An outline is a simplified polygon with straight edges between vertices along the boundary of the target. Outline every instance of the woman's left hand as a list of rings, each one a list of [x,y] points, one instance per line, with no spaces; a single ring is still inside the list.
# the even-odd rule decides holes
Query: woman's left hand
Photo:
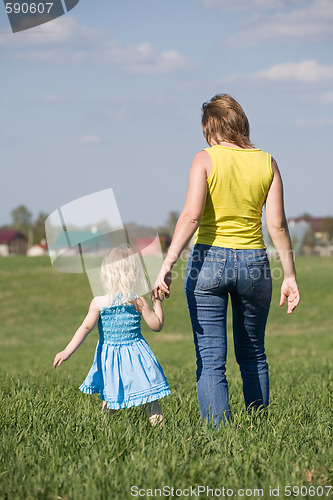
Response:
[[[284,305],[287,298],[288,305],[287,314],[291,314],[299,303],[300,299],[300,294],[297,283],[295,278],[291,277],[292,278],[285,278],[281,286],[281,291],[280,306]]]

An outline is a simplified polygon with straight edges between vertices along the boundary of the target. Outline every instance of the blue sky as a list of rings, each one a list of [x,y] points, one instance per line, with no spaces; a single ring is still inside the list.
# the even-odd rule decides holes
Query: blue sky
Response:
[[[0,225],[10,222],[10,210],[24,203],[36,217],[40,210],[49,214],[65,203],[102,189],[113,188],[123,221],[151,225],[163,225],[170,211],[181,211],[186,193],[188,173],[193,156],[206,145],[200,126],[201,104],[217,93],[230,93],[241,103],[250,121],[252,140],[256,146],[271,153],[277,159],[284,181],[287,216],[295,216],[308,212],[316,216],[333,215],[332,189],[333,181],[331,152],[333,126],[333,0],[139,0],[82,0],[69,14],[36,28],[12,34],[2,2],[0,8],[1,92],[0,96],[1,200]]]

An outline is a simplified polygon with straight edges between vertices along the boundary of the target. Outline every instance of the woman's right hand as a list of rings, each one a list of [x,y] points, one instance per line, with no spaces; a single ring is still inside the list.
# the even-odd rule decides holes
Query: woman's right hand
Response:
[[[280,306],[284,305],[287,298],[288,304],[287,314],[291,314],[296,307],[299,303],[300,299],[300,294],[296,280],[293,276],[292,278],[285,278],[281,286],[281,291]]]
[[[166,298],[169,298],[170,294],[170,288],[172,280],[172,278],[171,267],[167,266],[168,265],[163,264],[161,269],[158,275],[154,286],[153,293],[155,299],[158,299],[160,291],[164,292]]]

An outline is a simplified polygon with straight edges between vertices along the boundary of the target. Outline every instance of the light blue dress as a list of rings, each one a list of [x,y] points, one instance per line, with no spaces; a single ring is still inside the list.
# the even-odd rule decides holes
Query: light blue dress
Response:
[[[92,366],[80,389],[83,393],[90,394],[100,393],[100,400],[106,401],[108,409],[119,409],[137,406],[160,399],[171,394],[164,372],[148,344],[141,333],[141,314],[135,310],[134,306],[129,304],[105,306],[101,311],[98,322],[99,337]]]

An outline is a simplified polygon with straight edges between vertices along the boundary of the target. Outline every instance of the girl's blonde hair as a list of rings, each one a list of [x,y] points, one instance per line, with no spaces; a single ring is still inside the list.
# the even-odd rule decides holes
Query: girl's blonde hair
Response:
[[[209,102],[205,102],[202,106],[202,121],[203,133],[209,145],[218,144],[223,141],[229,142],[245,148],[251,148],[253,146],[249,138],[250,129],[248,120],[246,115],[239,103],[228,94],[217,94]]]
[[[104,257],[101,268],[101,281],[104,288],[109,297],[110,305],[116,300],[118,304],[128,303],[132,303],[136,304],[136,299],[141,295],[147,292],[147,282],[141,262],[138,255],[130,248],[124,245],[113,249]]]

